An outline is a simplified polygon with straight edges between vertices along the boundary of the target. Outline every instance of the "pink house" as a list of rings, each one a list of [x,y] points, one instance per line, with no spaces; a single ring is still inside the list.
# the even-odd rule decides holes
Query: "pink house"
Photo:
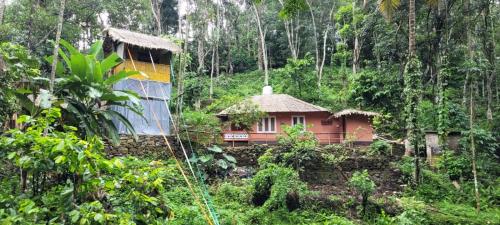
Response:
[[[251,143],[276,143],[278,135],[283,135],[282,127],[285,125],[291,126],[299,124],[304,125],[305,129],[314,133],[316,137],[321,144],[326,144],[341,143],[347,141],[351,141],[355,143],[365,144],[373,142],[373,136],[372,119],[378,113],[348,109],[335,113],[331,113],[326,109],[301,100],[285,94],[273,94],[271,87],[265,87],[262,95],[253,96],[250,100],[258,106],[260,110],[266,113],[266,116],[248,130],[239,129],[234,126],[230,126],[223,130],[223,141],[234,144]],[[217,115],[223,120],[227,120],[232,111],[232,106],[222,111]]]

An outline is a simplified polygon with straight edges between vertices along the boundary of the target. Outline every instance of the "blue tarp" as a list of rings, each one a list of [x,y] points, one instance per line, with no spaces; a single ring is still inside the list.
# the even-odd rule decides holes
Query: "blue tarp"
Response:
[[[171,87],[171,83],[165,83],[154,81],[143,80],[142,83],[147,94],[145,94],[141,86],[141,82],[139,80],[131,79],[126,79],[114,85],[114,90],[129,90],[134,91],[141,96],[141,103],[143,107],[143,115],[146,119],[146,120],[132,111],[122,108],[124,107],[113,106],[114,110],[123,114],[132,124],[137,134],[156,135],[160,135],[161,133],[153,113],[155,112],[165,135],[170,135],[170,120],[166,102],[168,102],[170,98]],[[123,124],[116,120],[114,121],[121,134],[127,134],[127,129]]]

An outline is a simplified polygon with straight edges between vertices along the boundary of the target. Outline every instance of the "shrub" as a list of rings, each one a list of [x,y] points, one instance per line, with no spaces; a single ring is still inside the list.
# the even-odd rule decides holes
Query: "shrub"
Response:
[[[191,158],[190,161],[194,163],[199,165],[204,173],[204,179],[208,179],[210,177],[216,177],[223,178],[227,176],[232,169],[236,168],[237,161],[234,157],[226,153],[224,153],[223,149],[215,145],[210,147],[196,158]]]
[[[290,166],[296,169],[299,173],[303,171],[305,166],[305,163],[317,157],[316,149],[318,146],[318,141],[313,133],[309,131],[305,131],[303,125],[297,125],[293,126],[284,126],[283,129],[285,135],[278,136],[278,141],[280,149],[274,153],[279,155],[275,157],[278,162],[285,166]]]
[[[202,146],[207,146],[221,142],[221,125],[219,119],[212,114],[201,111],[183,111],[183,122],[182,126],[186,129],[180,129],[182,139],[188,139],[188,135],[191,140]]]
[[[364,170],[361,172],[357,171],[353,173],[352,177],[349,181],[349,185],[356,190],[356,191],[362,198],[362,214],[365,215],[368,201],[368,197],[374,192],[376,187],[374,182],[371,180],[367,171],[368,170]]]
[[[386,141],[380,140],[375,140],[370,146],[369,155],[387,155],[391,154],[392,150],[392,146],[388,143]]]
[[[291,211],[299,207],[301,196],[306,194],[307,189],[305,184],[300,180],[297,172],[290,168],[284,167],[274,164],[270,164],[268,167],[258,172],[253,179],[252,203],[259,206],[261,205],[268,210],[273,210],[287,208]]]
[[[472,174],[470,168],[471,163],[469,159],[463,155],[457,154],[453,152],[449,151],[445,151],[442,155],[437,163],[437,168],[446,172],[450,180],[458,180],[461,178],[470,178]]]

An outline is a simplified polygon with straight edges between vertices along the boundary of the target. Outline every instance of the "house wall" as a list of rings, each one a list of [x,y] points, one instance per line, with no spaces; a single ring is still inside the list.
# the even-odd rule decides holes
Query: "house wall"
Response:
[[[283,113],[269,113],[268,116],[276,118],[276,132],[270,133],[259,133],[257,127],[257,123],[253,126],[251,131],[247,132],[243,131],[237,131],[232,133],[248,133],[248,139],[242,139],[239,141],[246,141],[256,143],[272,143],[276,142],[278,135],[283,134],[283,126],[286,125],[290,126],[292,123],[292,116],[305,116],[306,129],[313,132],[322,144],[336,143],[340,143],[342,138],[341,131],[342,133],[342,128],[340,123],[337,119],[328,124],[322,124],[321,121],[327,119],[330,115],[330,113],[326,112],[298,113],[288,112]],[[227,133],[231,131],[230,127],[225,133]]]
[[[346,138],[346,139],[350,139],[356,142],[372,142],[373,140],[373,130],[372,123],[370,117],[359,115],[352,115],[348,116],[345,116],[345,132],[347,133]],[[342,120],[342,118],[339,119]]]

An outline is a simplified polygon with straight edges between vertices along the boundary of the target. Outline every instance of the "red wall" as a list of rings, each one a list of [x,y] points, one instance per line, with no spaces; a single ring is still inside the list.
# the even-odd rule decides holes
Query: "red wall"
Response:
[[[371,119],[368,117],[360,115],[352,115],[350,116],[346,116],[345,119],[346,132],[348,136],[351,135],[351,137],[354,141],[361,142],[372,142],[373,140],[373,129]],[[346,138],[349,139],[349,137]]]
[[[276,137],[281,134],[283,134],[282,126],[286,125],[290,126],[292,122],[292,116],[305,116],[305,120],[308,131],[313,131],[321,144],[338,143],[343,142],[343,136],[342,119],[333,119],[329,124],[321,123],[322,120],[326,120],[331,114],[327,112],[295,113],[286,112],[284,113],[270,113],[267,115],[276,117],[276,133],[261,133],[257,132],[257,123],[252,128],[253,130],[248,132],[248,140],[249,142],[266,143],[271,143],[276,142]],[[363,142],[372,141],[372,134],[373,130],[371,126],[371,123],[367,117],[357,116],[352,116],[347,118],[346,119],[346,127],[345,131],[348,133],[353,133],[355,140],[353,141],[361,141]],[[241,133],[245,131],[231,132],[230,129],[223,132],[225,133]],[[242,141],[248,141],[246,140],[239,140]]]

